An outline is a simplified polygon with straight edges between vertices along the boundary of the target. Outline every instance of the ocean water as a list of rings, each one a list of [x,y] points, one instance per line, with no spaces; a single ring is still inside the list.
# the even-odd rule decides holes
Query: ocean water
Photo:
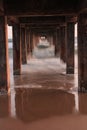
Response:
[[[13,46],[12,42],[8,42],[8,49],[12,49],[13,47]]]

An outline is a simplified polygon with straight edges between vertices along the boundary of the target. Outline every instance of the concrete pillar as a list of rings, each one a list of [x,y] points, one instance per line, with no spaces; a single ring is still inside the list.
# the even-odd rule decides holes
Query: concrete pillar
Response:
[[[60,25],[60,59],[64,62],[66,62],[66,34],[65,36],[66,25],[62,25],[61,27]]]
[[[13,74],[16,75],[20,75],[21,73],[21,48],[20,35],[20,25],[18,24],[14,24],[13,27]]]
[[[25,27],[21,27],[21,43],[22,55],[22,64],[27,64],[27,51],[26,38],[26,32]]]
[[[87,14],[79,14],[78,19],[78,77],[79,91],[87,92]]]
[[[66,52],[66,60],[67,62],[66,65],[67,63],[66,68],[66,73],[69,74],[74,74],[74,22],[67,22],[66,36],[66,40],[67,44],[66,47],[67,45]]]
[[[4,90],[8,90],[10,82],[9,84],[10,79],[9,81],[10,78],[9,77],[9,71],[8,56],[8,42],[7,35],[8,37],[7,32],[7,17],[1,16],[0,17],[0,91]]]

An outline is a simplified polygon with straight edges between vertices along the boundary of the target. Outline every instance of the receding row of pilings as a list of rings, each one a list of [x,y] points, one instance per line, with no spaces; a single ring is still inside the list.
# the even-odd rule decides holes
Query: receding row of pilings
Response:
[[[17,74],[21,74],[21,64],[27,64],[27,54],[31,54],[33,49],[35,45],[39,43],[39,38],[41,34],[42,36],[43,29],[41,28],[34,29],[26,28],[25,26],[21,26],[17,24],[14,24],[13,27],[13,67],[14,75]],[[55,56],[60,56],[61,60],[65,62],[66,62],[67,66],[66,71],[67,74],[74,74],[74,23],[70,22],[71,23],[67,23],[67,25],[64,24],[59,27],[55,28],[57,29],[50,28],[46,28],[43,34],[47,36],[48,40],[53,44],[55,45]]]
[[[69,74],[74,74],[74,33],[74,27],[75,23],[70,19],[68,19],[66,23],[67,24],[62,24],[53,29],[56,31],[49,31],[52,33],[47,33],[48,37],[49,40],[50,38],[50,42],[54,41],[53,42],[55,46],[55,55],[59,55],[61,59],[65,62],[66,62],[66,73]],[[31,54],[34,46],[34,42],[35,40],[38,44],[38,33],[31,28],[27,27],[26,29],[23,25],[15,23],[14,25],[13,23],[13,71],[14,75],[17,74],[21,75],[21,64],[26,64],[27,62],[27,55]],[[86,14],[79,14],[77,22],[78,22],[78,71],[79,90],[82,91],[86,91],[87,87],[87,18]],[[7,30],[7,17],[5,16],[0,16],[0,90],[8,90],[8,89],[10,85],[9,65],[8,60],[8,49]]]

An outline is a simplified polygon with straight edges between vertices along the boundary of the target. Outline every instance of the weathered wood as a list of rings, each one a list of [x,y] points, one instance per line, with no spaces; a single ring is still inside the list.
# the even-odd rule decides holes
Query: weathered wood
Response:
[[[66,26],[64,25],[65,26],[60,26],[60,59],[64,62],[66,62],[66,39],[65,41],[66,37],[65,34],[65,30]]]
[[[13,73],[14,75],[18,75],[21,74],[21,47],[20,34],[20,25],[18,24],[14,24],[13,27]]]
[[[60,42],[59,38],[60,34],[59,29],[56,29],[56,31],[54,35],[55,37],[54,36],[55,40],[54,38],[55,46],[55,56],[59,56],[60,46]]]
[[[33,35],[33,50],[36,45],[36,36],[34,32]]]
[[[21,50],[22,54],[22,64],[27,64],[27,51],[26,38],[26,32],[25,27],[21,27],[21,48],[22,52]]]
[[[35,33],[35,44],[36,46],[39,42],[39,37],[38,33]]]
[[[9,71],[8,56],[8,47],[7,32],[7,17],[1,16],[0,17],[0,90],[8,90],[10,84],[9,81],[10,81],[9,78]]]
[[[87,8],[87,0],[69,0],[71,1],[67,0],[66,1],[64,0],[54,0],[54,2],[52,1],[49,2],[49,0],[42,0],[37,2],[37,0],[29,0],[31,1],[25,0],[26,1],[21,0],[21,3],[16,0],[11,1],[7,0],[0,0],[0,7],[1,11],[4,10],[5,10],[5,15],[12,16],[12,15],[21,17],[26,16],[41,16],[39,17],[44,16],[63,16],[76,15],[80,12],[84,11],[85,10],[86,12]],[[4,7],[2,5],[3,3]]]
[[[87,12],[87,0],[85,0],[81,1],[83,0],[79,0],[79,2],[78,6],[79,4],[78,9],[79,13],[83,13]]]
[[[42,0],[37,2],[37,0],[21,0],[21,2],[18,2],[18,0],[11,0],[13,1],[6,0],[6,1],[4,0],[4,4],[5,12],[6,15],[23,15],[21,16],[25,15],[38,16],[43,15],[47,16],[46,15],[50,16],[55,15],[61,15],[59,14],[64,15],[75,14],[77,12],[78,0],[69,0],[71,1],[67,0],[66,1],[64,0],[56,0],[48,2],[50,1],[48,0]]]
[[[57,26],[52,25],[54,26],[50,25],[52,26],[44,25],[46,26],[40,25],[36,25],[38,26],[25,26],[30,29],[28,30],[32,30],[34,33],[41,34],[49,33],[54,32]]]
[[[74,74],[74,23],[72,22],[67,22],[67,30],[66,28],[67,33],[65,34],[67,34],[66,38],[67,46],[66,52],[67,56],[66,59],[67,63],[66,68],[66,73],[69,74]]]
[[[60,44],[61,46],[60,41],[60,28],[58,26],[57,31],[57,55],[60,56]]]
[[[55,30],[53,34],[53,43],[55,47],[54,53],[56,57],[57,56],[57,52],[58,54],[57,49],[57,31]]]
[[[0,15],[3,15],[4,13],[3,1],[4,0],[0,0]]]
[[[49,33],[48,32],[47,39],[47,40],[50,44],[51,46],[51,37]]]
[[[30,50],[32,56],[33,50],[33,32],[34,31],[30,30]]]
[[[51,17],[47,16],[49,17],[46,16],[42,17],[44,16],[37,17],[39,16],[35,17],[19,17],[19,20],[21,24],[32,25],[32,26],[39,25],[57,25],[61,23],[65,22],[65,16],[49,16]]]
[[[82,91],[87,92],[87,14],[80,14],[78,18],[78,79],[79,87],[79,91]]]
[[[27,27],[26,29],[26,38],[27,50],[27,55],[29,55],[30,51],[30,31]]]
[[[13,26],[15,24],[20,24],[19,20],[20,19],[14,16],[10,16],[6,19],[8,20],[8,24],[9,26]]]

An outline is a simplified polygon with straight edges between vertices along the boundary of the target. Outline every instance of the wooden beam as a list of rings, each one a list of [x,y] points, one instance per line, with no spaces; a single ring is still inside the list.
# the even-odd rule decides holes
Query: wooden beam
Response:
[[[0,0],[0,14],[1,16],[4,15],[4,9],[3,4],[3,0]]]
[[[5,14],[9,16],[10,15],[16,15],[20,16],[19,15],[23,16],[28,15],[28,16],[30,15],[34,16],[43,15],[41,16],[45,15],[44,16],[48,15],[52,16],[53,15],[63,15],[76,14],[77,12],[78,0],[69,0],[71,1],[67,0],[66,1],[64,0],[56,0],[48,2],[50,1],[48,0],[42,0],[37,2],[37,0],[24,0],[26,1],[22,0],[20,1],[22,2],[18,2],[18,0],[11,0],[13,1],[6,0],[6,1],[4,0],[4,2]]]
[[[8,19],[8,25],[11,26],[15,24],[19,24],[19,19],[17,17],[12,16],[8,17],[7,21]]]
[[[21,23],[27,23],[25,24],[29,23],[28,24],[34,23],[38,24],[36,23],[56,23],[65,22],[65,16],[46,16],[48,17],[44,16],[40,16],[38,17],[19,17],[20,24]]]

